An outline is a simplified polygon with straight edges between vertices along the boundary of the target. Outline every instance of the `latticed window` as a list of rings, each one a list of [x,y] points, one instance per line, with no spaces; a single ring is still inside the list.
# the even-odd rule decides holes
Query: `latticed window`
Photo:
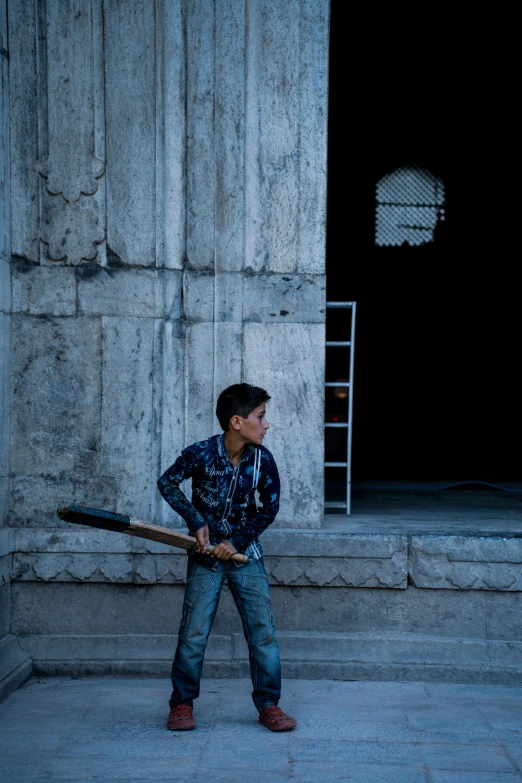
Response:
[[[409,165],[397,169],[381,178],[376,186],[376,213],[375,244],[379,246],[399,246],[405,243],[411,246],[417,246],[433,241],[435,229],[438,223],[444,221],[444,181],[424,169]]]

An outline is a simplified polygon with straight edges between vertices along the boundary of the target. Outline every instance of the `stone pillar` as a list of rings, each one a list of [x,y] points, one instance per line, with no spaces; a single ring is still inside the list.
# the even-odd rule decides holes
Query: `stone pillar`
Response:
[[[14,538],[12,530],[5,525],[8,503],[10,460],[10,419],[11,397],[11,295],[10,240],[9,94],[9,82],[6,1],[0,0],[0,702],[30,676],[32,666],[30,656],[21,650],[16,637],[12,632],[11,601],[12,557]]]

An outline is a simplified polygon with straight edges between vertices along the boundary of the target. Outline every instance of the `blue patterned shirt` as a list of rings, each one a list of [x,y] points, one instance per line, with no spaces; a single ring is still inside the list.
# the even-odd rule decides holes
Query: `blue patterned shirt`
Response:
[[[275,520],[279,507],[280,483],[276,462],[267,447],[248,444],[237,466],[233,466],[226,453],[223,433],[193,444],[184,449],[173,465],[166,470],[157,483],[160,493],[169,504],[185,521],[191,535],[204,526],[209,525],[210,544],[215,545],[225,540],[230,541],[238,552],[245,553],[251,562],[262,557],[262,549],[257,537]],[[192,477],[192,501],[190,502],[180,488],[181,482]],[[190,556],[207,566],[211,560],[210,556],[189,552]],[[259,503],[255,501],[257,490]]]

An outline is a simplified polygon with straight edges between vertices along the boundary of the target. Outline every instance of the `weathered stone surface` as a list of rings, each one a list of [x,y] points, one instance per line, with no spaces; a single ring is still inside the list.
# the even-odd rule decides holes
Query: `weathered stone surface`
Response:
[[[155,17],[147,0],[137,0],[130,5],[110,0],[104,4],[106,115],[107,200],[107,245],[123,264],[154,266],[156,258],[156,160],[155,156],[156,138],[156,87],[155,66],[156,40]]]
[[[87,315],[123,316],[136,317],[152,317],[176,319],[180,317],[181,301],[181,273],[173,270],[154,270],[118,267],[104,267],[91,270],[78,270],[78,304],[80,312]]]
[[[11,572],[12,558],[10,554],[6,554],[8,555],[0,556],[0,587],[7,584],[11,582]]]
[[[289,527],[311,527],[318,529],[322,527],[324,516],[324,492],[323,488],[324,466],[324,413],[323,408],[324,386],[324,345],[325,333],[323,324],[275,324],[271,325],[250,323],[244,325],[243,369],[244,381],[266,388],[272,398],[267,407],[267,418],[271,424],[265,444],[273,453],[281,476],[281,506],[275,525]]]
[[[103,396],[101,416],[102,420],[102,471],[118,477],[118,496],[115,510],[143,519],[149,518],[151,512],[152,494],[156,492],[156,466],[153,456],[153,383],[154,327],[152,319],[134,318],[115,318],[103,317]]]
[[[55,316],[76,315],[76,278],[74,269],[61,266],[48,267],[21,263],[13,264],[12,279],[13,303],[13,311],[34,315],[50,315]]]
[[[186,414],[186,429],[185,433],[186,445],[205,439],[216,433],[218,425],[215,416],[212,395],[214,387],[214,328],[212,323],[193,323],[188,325],[186,331],[187,381]]]
[[[42,318],[13,316],[13,335],[16,345],[13,388],[13,414],[12,469],[17,476],[28,474],[55,475],[64,472],[72,477],[79,475],[99,472],[101,375],[101,338],[99,321],[93,319],[57,318]]]
[[[409,568],[411,581],[418,587],[437,587],[449,589],[482,590],[507,590],[518,591],[522,590],[522,538],[469,537],[455,536],[412,536],[410,562]]]
[[[300,3],[296,0],[275,4],[261,0],[249,6],[249,15],[247,49],[246,124],[245,166],[246,172],[246,226],[245,265],[257,271],[295,272],[297,268],[298,242],[299,168],[299,62]]]
[[[62,261],[69,265],[77,266],[83,261],[93,261],[98,253],[98,245],[105,239],[105,231],[99,220],[98,212],[90,206],[83,207],[77,203],[71,203],[61,200],[49,208],[46,213],[40,229],[40,237],[47,246],[48,257],[53,261]]]
[[[9,314],[11,311],[11,267],[6,257],[0,256],[0,313]]]
[[[485,593],[485,601],[488,638],[510,640],[518,641],[522,640],[522,593],[518,592],[517,593],[502,591],[489,591]]]
[[[302,273],[325,274],[326,188],[327,182],[328,53],[330,0],[305,0],[300,2],[299,47],[299,155],[298,163],[299,194],[297,271]]]
[[[214,318],[215,278],[214,274],[203,272],[196,272],[186,271],[183,277],[183,310],[184,316],[188,321],[205,322],[213,322]]]
[[[13,532],[15,543],[12,551],[20,553],[81,553],[85,554],[100,553],[132,553],[135,541],[132,537],[125,535],[81,525],[68,524],[67,529],[57,529],[19,528]]]
[[[246,0],[217,0],[215,18],[215,143],[216,165],[216,212],[215,216],[216,230],[216,270],[237,271],[242,270],[244,257],[243,245],[244,229],[244,158],[245,54]]]
[[[11,631],[11,579],[7,583],[0,587],[0,639]]]
[[[58,0],[46,8],[47,77],[48,101],[48,154],[40,161],[39,170],[47,179],[46,186],[51,195],[62,194],[67,201],[78,201],[81,193],[91,195],[96,191],[98,178],[104,173],[104,164],[93,155],[94,143],[94,102],[92,12],[92,4],[87,0],[80,0],[72,14],[68,0]]]
[[[192,269],[213,269],[215,257],[216,161],[214,116],[215,112],[215,9],[213,5],[200,1],[187,5],[186,28],[186,88],[187,103],[192,109],[187,115],[187,192],[187,226],[186,251],[188,263]]]
[[[55,581],[59,582],[68,581],[76,581],[129,583],[132,581],[133,561],[131,554],[81,554],[47,553],[37,554],[15,553],[13,560],[13,579],[23,581]]]
[[[186,206],[185,191],[185,161],[186,117],[185,105],[186,91],[184,9],[180,3],[164,3],[162,23],[164,39],[159,41],[160,50],[157,62],[159,66],[161,91],[158,96],[159,109],[163,111],[163,148],[159,138],[157,145],[157,193],[163,193],[164,197],[160,198],[161,208],[158,223],[163,239],[163,256],[165,268],[182,269],[184,264],[185,250]],[[158,257],[160,248],[156,248]]]
[[[161,452],[159,464],[157,468],[156,480],[175,460],[185,446],[185,419],[186,415],[185,398],[185,339],[184,322],[169,321],[157,326],[156,344],[161,347],[161,370],[158,370],[155,377],[161,380],[161,389],[157,397],[161,399],[161,416],[157,418],[156,425],[160,430],[156,437],[156,441],[160,446]],[[153,508],[159,524],[176,527],[185,526],[184,522],[162,498],[157,489],[153,496]]]
[[[64,474],[56,476],[42,475],[14,476],[11,480],[9,523],[16,526],[53,527],[71,528],[71,524],[58,518],[56,512],[60,506],[76,505],[115,510],[117,494],[117,479],[107,475],[77,476]]]
[[[11,189],[11,211],[12,215],[11,234],[12,253],[35,262],[39,259],[39,205],[38,200],[39,176],[34,166],[39,157],[38,138],[39,109],[37,98],[37,86],[39,69],[37,69],[37,19],[38,5],[21,0],[15,0],[9,3],[9,45],[10,85]]]
[[[5,528],[0,528],[0,557],[3,557],[12,553],[14,548],[14,544],[15,538],[12,529],[3,527]]]
[[[243,297],[243,315],[245,322],[287,322],[320,323],[325,322],[326,304],[326,284],[324,276],[279,274],[263,275],[254,274],[245,278]]]
[[[11,316],[0,312],[0,477],[6,477],[9,473],[10,456],[9,452],[10,438],[11,380],[12,365],[11,358]],[[3,515],[0,519],[0,525],[3,524],[4,518]]]

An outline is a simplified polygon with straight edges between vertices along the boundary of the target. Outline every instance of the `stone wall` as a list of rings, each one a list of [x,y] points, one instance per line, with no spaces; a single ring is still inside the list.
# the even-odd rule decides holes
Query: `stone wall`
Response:
[[[323,515],[323,393],[324,375],[326,129],[328,37],[328,0],[189,0],[177,3],[106,0],[89,0],[13,1],[9,3],[11,51],[12,214],[14,386],[11,451],[12,488],[9,525],[60,527],[55,508],[72,503],[108,508],[173,526],[180,523],[156,491],[156,480],[184,446],[220,431],[214,412],[217,395],[225,385],[244,380],[266,387],[271,395],[269,448],[274,452],[284,479],[279,527],[321,527]]]

